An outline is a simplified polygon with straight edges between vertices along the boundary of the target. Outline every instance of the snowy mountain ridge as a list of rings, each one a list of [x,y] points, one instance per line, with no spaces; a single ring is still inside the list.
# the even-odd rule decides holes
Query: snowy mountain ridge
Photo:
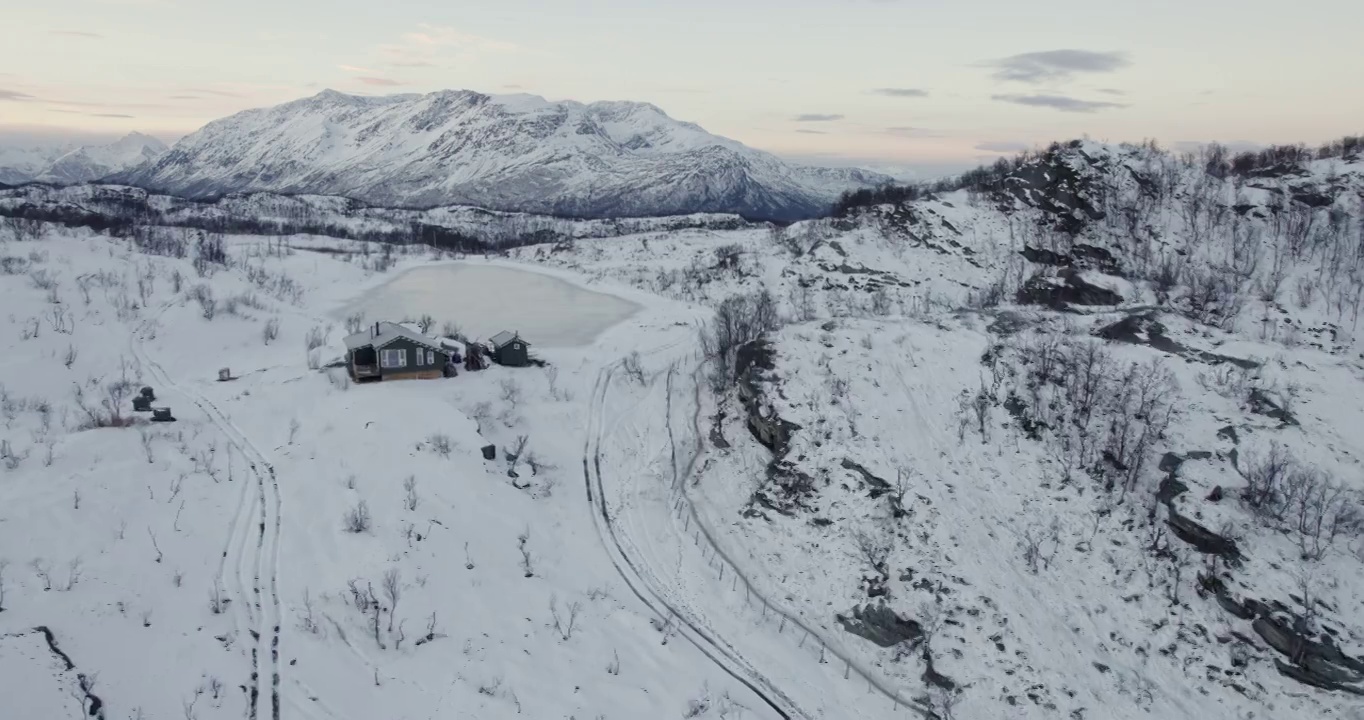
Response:
[[[674,119],[652,104],[629,102],[551,102],[534,95],[487,95],[466,90],[370,97],[328,91],[270,108],[249,110],[213,122],[183,139],[156,161],[113,177],[109,180],[198,199],[245,191],[339,195],[378,205],[418,208],[460,204],[506,210],[585,217],[650,216],[718,212],[761,218],[788,219],[818,216],[844,191],[891,181],[887,176],[848,168],[821,168],[796,165]]]
[[[79,145],[72,143],[57,143],[41,145],[0,146],[0,184],[17,185],[33,181],[58,185],[69,185],[90,182],[112,174],[128,170],[159,156],[167,150],[166,144],[159,139],[137,132],[133,132],[111,143]]]

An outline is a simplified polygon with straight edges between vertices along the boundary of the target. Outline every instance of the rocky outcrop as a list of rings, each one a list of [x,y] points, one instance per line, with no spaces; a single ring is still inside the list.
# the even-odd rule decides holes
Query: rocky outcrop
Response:
[[[1276,662],[1276,667],[1281,674],[1307,684],[1324,689],[1343,691],[1364,696],[1364,662],[1346,655],[1334,645],[1315,641],[1291,628],[1285,623],[1270,617],[1261,617],[1252,623],[1252,628],[1269,646],[1289,658],[1290,663]]]
[[[850,616],[840,614],[836,615],[836,621],[848,632],[868,640],[881,647],[890,648],[905,642],[915,642],[923,637],[922,626],[912,619],[905,619],[883,604],[854,606]]]
[[[1170,508],[1167,524],[1177,537],[1193,546],[1200,552],[1220,556],[1230,561],[1240,561],[1241,555],[1236,542],[1212,531],[1200,524]]]
[[[1091,283],[1084,279],[1080,273],[1068,269],[1060,271],[1055,277],[1039,275],[1028,280],[1018,292],[1016,298],[1020,304],[1038,305],[1060,309],[1068,305],[1098,306],[1117,305],[1124,301],[1121,295],[1109,289]]]

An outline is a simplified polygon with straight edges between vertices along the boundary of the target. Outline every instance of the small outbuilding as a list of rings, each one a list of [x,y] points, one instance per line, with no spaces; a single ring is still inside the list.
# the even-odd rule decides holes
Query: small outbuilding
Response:
[[[371,326],[345,338],[346,362],[351,377],[357,382],[376,380],[441,378],[446,375],[451,353],[439,339],[397,323],[377,322]]]
[[[492,347],[492,359],[503,366],[523,367],[529,364],[529,343],[525,341],[516,333],[509,331],[504,331],[492,336],[489,341]]]

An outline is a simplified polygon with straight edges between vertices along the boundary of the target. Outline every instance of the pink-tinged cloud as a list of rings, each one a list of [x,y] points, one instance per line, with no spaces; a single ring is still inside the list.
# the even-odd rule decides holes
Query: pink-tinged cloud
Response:
[[[378,71],[362,67],[342,64],[336,67],[341,70],[354,73],[360,73],[372,75]]]
[[[381,86],[398,86],[404,84],[398,81],[388,78],[367,76],[360,76],[355,79],[366,85]]]
[[[104,36],[98,33],[76,30],[51,30],[48,34],[60,36],[76,37],[96,39],[102,39]]]

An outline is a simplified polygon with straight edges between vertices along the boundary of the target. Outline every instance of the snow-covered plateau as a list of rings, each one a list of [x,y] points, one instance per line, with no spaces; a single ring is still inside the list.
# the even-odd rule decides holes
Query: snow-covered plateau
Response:
[[[954,186],[852,202],[838,216],[788,225],[659,223],[598,232],[557,224],[549,243],[500,242],[488,253],[428,245],[420,223],[385,225],[389,243],[321,234],[217,233],[170,211],[177,201],[127,189],[158,226],[129,226],[108,186],[0,195],[1,322],[0,686],[7,717],[203,718],[1074,718],[1364,718],[1363,350],[1357,320],[1364,298],[1364,163],[1354,151],[1241,167],[1211,155],[1178,158],[1153,148],[1075,141],[979,172]],[[446,379],[354,384],[341,367],[346,333],[379,319],[416,321],[438,335],[521,329],[541,364],[467,371]],[[338,199],[254,196],[217,201],[330,211],[337,227],[376,222]],[[161,424],[130,408],[143,385],[177,418]]]

